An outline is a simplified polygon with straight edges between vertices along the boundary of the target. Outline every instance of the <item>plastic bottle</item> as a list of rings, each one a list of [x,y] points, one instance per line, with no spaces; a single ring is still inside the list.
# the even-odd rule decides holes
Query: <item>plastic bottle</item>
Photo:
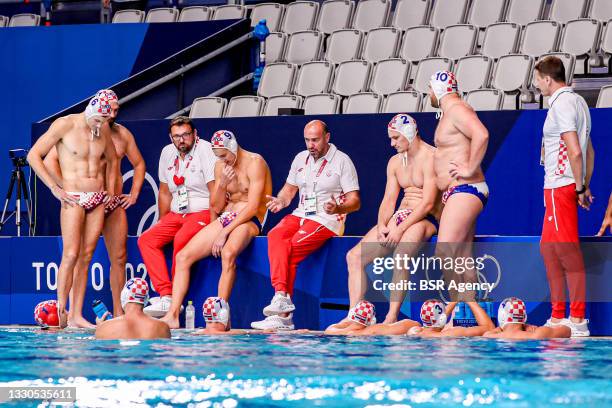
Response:
[[[100,300],[94,300],[92,303],[92,307],[94,312],[99,319],[103,319],[104,314],[109,311],[108,310],[104,303]],[[105,319],[103,320],[108,320],[113,318],[112,314],[109,313]]]
[[[188,301],[188,304],[185,310],[185,325],[186,329],[194,329],[195,327],[195,309],[192,303],[192,301]]]

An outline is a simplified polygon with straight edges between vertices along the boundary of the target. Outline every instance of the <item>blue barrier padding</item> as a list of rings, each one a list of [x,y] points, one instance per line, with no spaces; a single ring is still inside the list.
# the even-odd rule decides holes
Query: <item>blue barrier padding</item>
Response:
[[[10,238],[0,239],[0,254],[4,254],[10,280],[5,278],[0,286],[0,324],[33,324],[33,311],[37,302],[55,297],[57,268],[61,258],[61,239],[54,237],[36,237],[32,238]],[[333,239],[299,265],[295,287],[294,302],[297,308],[294,317],[294,324],[299,328],[322,329],[345,316],[348,303],[346,252],[359,241],[359,237],[341,237]],[[238,259],[236,281],[230,301],[233,327],[250,327],[251,321],[263,319],[262,310],[272,298],[273,292],[270,282],[266,237],[257,237]],[[550,307],[546,300],[548,296],[548,287],[541,259],[537,250],[522,254],[522,264],[530,264],[531,268],[510,268],[502,279],[502,285],[529,285],[532,290],[541,294],[542,302],[529,302],[529,323],[541,325],[550,314]],[[196,306],[196,325],[202,326],[201,306],[206,297],[216,295],[218,279],[221,271],[220,259],[209,258],[199,262],[192,270],[190,289],[185,300],[192,300]],[[109,283],[109,264],[105,247],[101,239],[92,260],[85,303],[85,317],[93,321],[94,317],[90,303],[95,299],[102,299],[108,307],[112,304]],[[597,302],[588,304],[587,315],[591,320],[590,327],[593,335],[612,335],[612,321],[607,314],[612,314],[612,302]],[[128,240],[128,263],[126,267],[126,277],[148,277],[137,248],[137,239],[131,236]],[[426,292],[405,302],[402,309],[402,317],[409,316],[417,320],[420,303],[428,297],[435,297],[435,292]],[[587,292],[609,289],[609,282],[599,282],[589,275]],[[378,319],[382,321],[387,311],[387,302],[376,302]],[[500,237],[493,239],[489,237],[486,242],[508,243],[521,242],[512,237]],[[612,267],[612,258],[608,257],[603,269],[609,274]],[[529,237],[530,242],[537,244],[539,237]],[[610,244],[611,239],[599,239]]]

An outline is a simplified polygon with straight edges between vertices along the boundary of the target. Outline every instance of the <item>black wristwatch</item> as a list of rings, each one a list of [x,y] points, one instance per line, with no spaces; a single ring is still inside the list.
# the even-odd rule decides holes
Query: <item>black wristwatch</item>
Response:
[[[583,194],[585,193],[587,189],[586,185],[583,185],[582,189],[580,190],[576,190],[576,194],[579,195]]]

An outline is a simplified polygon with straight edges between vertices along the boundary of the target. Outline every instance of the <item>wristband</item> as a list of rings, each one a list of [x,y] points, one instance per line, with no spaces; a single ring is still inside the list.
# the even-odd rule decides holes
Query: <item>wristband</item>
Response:
[[[586,185],[583,185],[581,189],[580,190],[576,190],[576,194],[579,195],[584,194],[586,191],[587,190]]]

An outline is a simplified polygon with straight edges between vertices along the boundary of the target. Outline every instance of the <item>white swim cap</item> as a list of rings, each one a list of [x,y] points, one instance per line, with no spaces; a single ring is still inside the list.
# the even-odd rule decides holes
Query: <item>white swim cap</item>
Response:
[[[356,323],[366,326],[366,327],[376,323],[375,308],[373,304],[366,300],[362,300],[355,305],[349,312],[348,319]]]
[[[105,89],[98,91],[96,95],[97,96],[101,98],[106,99],[109,103],[113,101],[117,101],[118,103],[118,98],[116,94],[113,90],[109,89]]]
[[[451,72],[442,70],[444,71],[438,71],[431,76],[430,81],[430,85],[437,99],[439,104],[444,96],[451,93],[458,93],[457,81],[455,75]]]
[[[498,309],[498,315],[497,315],[499,327],[503,329],[508,323],[515,323],[524,324],[527,322],[527,318],[526,305],[522,300],[515,297],[509,297],[502,301]]]
[[[127,303],[139,303],[146,307],[149,297],[149,287],[147,283],[144,279],[140,278],[134,278],[127,281],[121,293],[121,304],[124,309]]]
[[[85,110],[85,116],[87,120],[88,120],[96,116],[100,116],[105,118],[110,116],[111,112],[111,107],[108,99],[104,95],[100,96],[99,97],[97,93],[89,102]]]
[[[407,139],[411,144],[417,134],[417,125],[415,120],[409,115],[405,113],[401,113],[394,116],[388,124],[388,129],[393,130],[399,133]]]
[[[227,330],[229,330],[230,312],[230,308],[228,303],[223,299],[219,297],[209,297],[203,304],[202,312],[204,319],[206,323],[220,323],[224,324]]]
[[[231,131],[223,130],[216,131],[211,139],[211,144],[213,149],[220,149],[222,148],[227,149],[235,155],[237,154],[238,146],[237,141],[235,135]]]
[[[442,328],[446,325],[447,321],[447,317],[445,313],[445,306],[443,302],[439,300],[435,299],[431,299],[424,302],[421,308],[420,316],[422,323],[424,327],[435,328]]]

